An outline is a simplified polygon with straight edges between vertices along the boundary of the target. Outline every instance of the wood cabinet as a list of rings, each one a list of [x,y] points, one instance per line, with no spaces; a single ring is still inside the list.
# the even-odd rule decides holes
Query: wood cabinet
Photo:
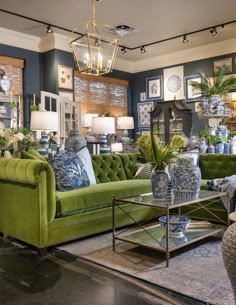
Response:
[[[192,111],[187,106],[185,102],[181,100],[175,100],[171,101],[165,101],[157,102],[154,110],[150,114],[150,126],[151,132],[158,135],[162,141],[168,142],[174,134],[183,134],[183,133],[187,136],[189,136],[192,125]]]

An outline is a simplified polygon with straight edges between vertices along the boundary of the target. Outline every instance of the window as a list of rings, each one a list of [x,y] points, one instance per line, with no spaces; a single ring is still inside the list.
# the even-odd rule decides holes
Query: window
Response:
[[[76,103],[79,103],[81,107],[81,113],[98,113],[101,115],[108,112],[110,116],[114,116],[115,117],[127,115],[127,95],[128,81],[113,78],[105,77],[89,76],[81,74],[75,71],[74,84],[74,94]]]

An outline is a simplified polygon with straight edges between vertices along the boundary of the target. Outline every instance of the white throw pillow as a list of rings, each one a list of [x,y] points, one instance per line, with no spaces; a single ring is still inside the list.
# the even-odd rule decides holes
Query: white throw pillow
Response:
[[[90,185],[92,185],[96,184],[96,180],[92,164],[91,156],[86,146],[79,151],[78,150],[77,154],[80,158],[83,163],[85,168],[90,181]]]

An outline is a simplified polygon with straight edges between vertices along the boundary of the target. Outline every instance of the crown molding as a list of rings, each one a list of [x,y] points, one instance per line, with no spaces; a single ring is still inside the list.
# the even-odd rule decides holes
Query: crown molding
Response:
[[[185,50],[167,54],[139,61],[133,62],[126,59],[116,58],[114,69],[132,73],[136,73],[154,69],[156,69],[174,65],[208,58],[236,52],[236,38],[227,40]],[[22,46],[21,48],[38,52],[46,52],[50,50],[57,49],[67,52],[71,52],[69,45],[69,36],[53,33],[46,34],[41,38],[1,28],[0,29],[1,44],[17,47]]]
[[[136,73],[154,69],[161,68],[178,64],[214,57],[232,53],[236,52],[236,38],[231,39],[209,44],[189,49],[172,53],[170,53],[163,55],[140,61],[134,63],[131,73]]]
[[[37,37],[31,35],[23,34],[19,32],[12,31],[4,28],[0,28],[0,32],[1,42],[3,44],[8,45],[19,48],[19,47],[25,49],[33,51],[39,52],[39,44],[41,39]]]

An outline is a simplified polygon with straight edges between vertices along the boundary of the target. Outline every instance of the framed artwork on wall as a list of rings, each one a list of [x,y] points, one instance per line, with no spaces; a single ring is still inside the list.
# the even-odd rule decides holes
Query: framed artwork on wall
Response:
[[[146,92],[141,92],[140,95],[140,101],[146,101]]]
[[[161,99],[162,97],[162,80],[161,76],[157,76],[155,77],[151,77],[146,79],[146,84],[147,100],[154,100]]]
[[[184,94],[183,75],[183,66],[179,66],[172,68],[164,69],[164,99],[165,101],[172,100],[177,100],[182,99],[184,98]]]
[[[225,73],[232,73],[232,58],[224,58],[226,59],[215,60],[214,63],[214,73],[216,73],[223,67],[225,67]]]
[[[23,125],[22,116],[23,118],[23,106],[21,102],[20,96],[12,96],[11,94],[11,100],[6,97],[1,98],[0,101],[0,128],[21,128]],[[14,103],[15,105],[13,108],[10,103]]]
[[[201,92],[196,91],[192,86],[191,83],[193,81],[200,83],[201,83],[202,79],[201,76],[197,75],[193,75],[195,76],[189,76],[185,77],[185,92],[186,102],[198,101],[202,96]]]
[[[71,67],[67,67],[62,65],[58,65],[58,88],[61,88],[73,90],[73,69]]]
[[[138,127],[145,127],[150,128],[150,113],[153,109],[154,105],[154,102],[152,101],[148,102],[146,102],[138,103]]]

